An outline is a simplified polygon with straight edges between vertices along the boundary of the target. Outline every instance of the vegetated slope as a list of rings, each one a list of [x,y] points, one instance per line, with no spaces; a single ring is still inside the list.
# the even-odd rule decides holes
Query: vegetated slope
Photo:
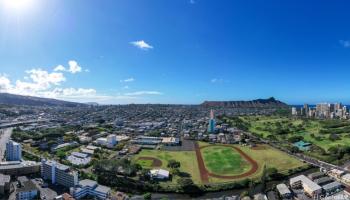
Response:
[[[29,96],[25,96],[12,94],[6,93],[0,93],[0,104],[15,105],[35,106],[63,106],[72,107],[85,106],[85,104],[72,102],[65,101],[54,99],[45,98]]]

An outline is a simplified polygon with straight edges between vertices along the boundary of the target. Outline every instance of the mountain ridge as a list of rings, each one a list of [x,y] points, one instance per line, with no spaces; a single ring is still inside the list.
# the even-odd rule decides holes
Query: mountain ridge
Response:
[[[26,96],[14,94],[6,93],[0,93],[0,104],[14,105],[31,106],[60,106],[73,107],[86,106],[85,104],[81,103],[72,102],[61,100],[49,98],[45,98],[32,96]]]
[[[277,100],[273,97],[271,97],[267,99],[258,99],[247,101],[205,101],[201,104],[199,105],[206,107],[226,107],[245,108],[261,108],[280,107],[287,107],[289,106],[285,103],[281,101]]]

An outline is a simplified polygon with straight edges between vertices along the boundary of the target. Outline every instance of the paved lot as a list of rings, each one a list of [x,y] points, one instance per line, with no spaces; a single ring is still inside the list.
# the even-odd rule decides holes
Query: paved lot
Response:
[[[195,150],[194,141],[192,140],[182,140],[182,145],[180,146],[165,146],[164,145],[163,150],[174,151],[193,151]]]

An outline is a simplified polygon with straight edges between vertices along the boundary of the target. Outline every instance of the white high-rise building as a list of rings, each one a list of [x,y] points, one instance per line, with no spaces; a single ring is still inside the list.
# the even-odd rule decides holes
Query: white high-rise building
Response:
[[[52,185],[53,184],[58,184],[64,186],[68,188],[73,187],[77,185],[79,180],[78,177],[78,172],[73,170],[68,166],[64,165],[52,160],[47,160],[43,159],[41,165],[41,176],[46,180],[51,180]]]
[[[11,140],[10,141],[6,143],[6,160],[9,161],[20,161],[22,158],[22,151],[21,144],[18,143]]]
[[[296,107],[292,107],[292,115],[295,115],[293,116],[297,115],[297,111]]]

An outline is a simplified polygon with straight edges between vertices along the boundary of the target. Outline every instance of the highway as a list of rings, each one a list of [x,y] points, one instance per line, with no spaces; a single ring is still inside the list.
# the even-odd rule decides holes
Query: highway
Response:
[[[0,129],[3,128],[13,127],[23,125],[35,123],[49,122],[51,120],[29,120],[25,121],[21,121],[17,122],[6,123],[0,124]]]
[[[0,129],[0,161],[4,161],[5,160],[4,156],[6,148],[6,144],[10,138],[12,133],[12,128],[6,128],[4,129]]]

